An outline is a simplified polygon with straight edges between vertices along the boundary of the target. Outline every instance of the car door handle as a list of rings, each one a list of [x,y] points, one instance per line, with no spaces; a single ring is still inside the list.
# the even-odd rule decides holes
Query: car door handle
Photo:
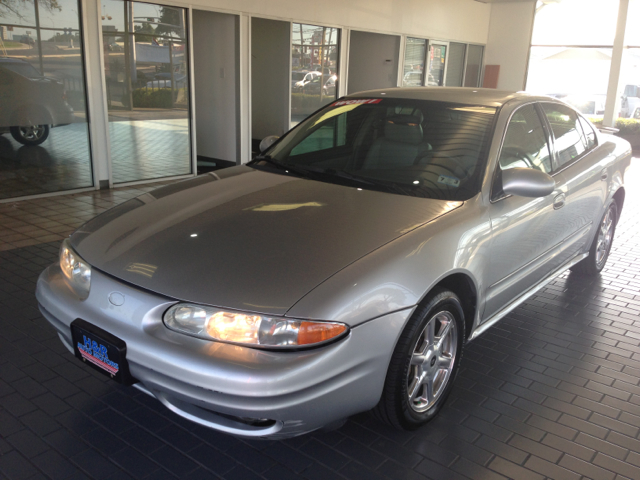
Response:
[[[565,194],[559,194],[554,198],[553,207],[556,211],[557,210],[561,208],[565,205],[565,201],[566,199]]]
[[[606,170],[603,170],[601,174],[600,180],[604,181],[608,178],[608,174]]]

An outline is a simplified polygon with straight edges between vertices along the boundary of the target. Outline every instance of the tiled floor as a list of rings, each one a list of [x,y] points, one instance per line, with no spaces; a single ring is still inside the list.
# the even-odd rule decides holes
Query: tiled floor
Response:
[[[12,249],[54,241],[60,241],[88,220],[109,208],[124,201],[156,188],[169,182],[157,183],[127,187],[110,190],[103,190],[8,203],[0,203],[0,251]]]
[[[467,347],[457,383],[445,409],[429,426],[411,433],[391,430],[365,413],[352,417],[342,429],[279,442],[239,440],[182,420],[153,399],[132,388],[121,387],[80,364],[66,350],[39,313],[33,293],[38,272],[56,259],[59,240],[0,251],[0,475],[13,479],[41,478],[150,479],[180,478],[271,479],[447,479],[551,479],[640,480],[640,214],[640,159],[635,159],[633,177],[628,179],[627,199],[607,269],[594,280],[565,273]],[[98,197],[85,203],[98,210],[107,207]]]

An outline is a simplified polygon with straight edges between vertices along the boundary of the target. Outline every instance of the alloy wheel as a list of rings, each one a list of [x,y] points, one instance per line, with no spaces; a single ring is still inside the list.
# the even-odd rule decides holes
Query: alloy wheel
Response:
[[[21,136],[25,139],[29,141],[36,141],[40,139],[44,135],[46,130],[44,125],[32,125],[34,126],[19,127],[19,131]]]
[[[596,249],[596,265],[601,268],[606,258],[612,243],[613,235],[613,229],[615,218],[614,219],[615,214],[612,206],[610,206],[599,227]]]
[[[407,380],[407,390],[408,402],[412,409],[420,414],[433,406],[443,393],[450,378],[454,367],[458,340],[458,333],[455,320],[452,314],[447,311],[441,311],[431,317],[419,336],[412,352]]]

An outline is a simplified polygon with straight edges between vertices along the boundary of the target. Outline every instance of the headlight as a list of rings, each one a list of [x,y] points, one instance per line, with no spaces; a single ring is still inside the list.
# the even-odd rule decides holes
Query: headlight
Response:
[[[65,239],[62,244],[60,249],[59,260],[60,267],[71,286],[81,299],[86,299],[89,295],[91,279],[91,267],[71,248],[69,240]]]
[[[183,303],[175,305],[168,309],[164,316],[164,323],[169,329],[189,335],[209,340],[214,340],[256,347],[271,348],[296,348],[314,346],[328,342],[346,334],[348,328],[345,324],[334,322],[323,322],[265,316],[254,314],[225,311],[212,307]]]

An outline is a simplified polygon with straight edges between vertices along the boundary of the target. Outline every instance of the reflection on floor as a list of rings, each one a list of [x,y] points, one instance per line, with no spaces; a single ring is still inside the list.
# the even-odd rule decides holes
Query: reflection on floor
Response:
[[[188,118],[181,119],[166,119],[137,121],[121,121],[109,123],[111,146],[113,181],[119,183],[187,174],[191,173]]]
[[[51,129],[49,138],[39,146],[24,146],[14,140],[10,134],[0,135],[0,199],[5,199],[89,187],[93,184],[86,123],[77,123]],[[179,119],[139,120],[110,122],[113,181],[119,183],[181,175],[191,173],[188,118]]]
[[[68,125],[52,128],[48,139],[39,146],[26,146],[16,142],[9,133],[0,135],[0,199],[40,194],[93,186],[89,151],[87,123],[77,123]]]

